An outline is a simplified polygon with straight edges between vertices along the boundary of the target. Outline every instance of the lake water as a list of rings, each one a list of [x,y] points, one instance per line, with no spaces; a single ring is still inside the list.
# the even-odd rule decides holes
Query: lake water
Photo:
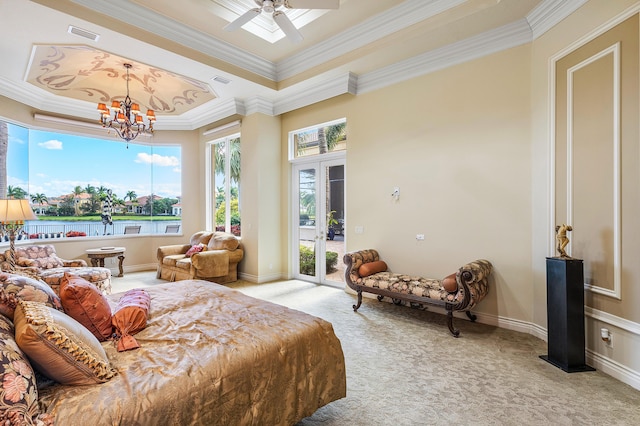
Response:
[[[28,221],[24,227],[24,231],[28,234],[57,234],[61,233],[64,235],[71,231],[83,232],[88,236],[111,235],[123,235],[126,226],[141,226],[140,234],[164,234],[167,225],[181,225],[181,220],[161,221],[137,221],[133,220],[123,221],[113,221],[113,225],[103,225],[102,222],[92,221],[61,221],[40,220],[36,221]]]

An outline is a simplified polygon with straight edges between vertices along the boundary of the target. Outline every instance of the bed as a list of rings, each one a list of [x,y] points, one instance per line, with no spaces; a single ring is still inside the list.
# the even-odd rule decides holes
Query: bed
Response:
[[[206,281],[188,280],[145,288],[151,297],[151,308],[146,329],[134,335],[141,348],[118,353],[112,341],[102,342],[116,375],[104,384],[76,386],[53,385],[39,390],[39,404],[42,412],[53,414],[57,425],[81,424],[98,425],[291,425],[312,414],[320,407],[346,395],[346,379],[344,358],[340,342],[335,335],[331,324],[319,318],[275,304],[247,296],[238,291]],[[116,305],[120,294],[108,295],[109,304]]]

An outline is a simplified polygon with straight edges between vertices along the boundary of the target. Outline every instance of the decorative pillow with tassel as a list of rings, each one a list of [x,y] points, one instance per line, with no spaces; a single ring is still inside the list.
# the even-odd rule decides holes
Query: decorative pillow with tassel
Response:
[[[117,341],[117,350],[120,352],[139,348],[139,344],[132,335],[142,330],[146,327],[150,306],[150,296],[144,289],[133,289],[126,292],[119,301],[112,316],[112,323],[115,328],[115,332]]]

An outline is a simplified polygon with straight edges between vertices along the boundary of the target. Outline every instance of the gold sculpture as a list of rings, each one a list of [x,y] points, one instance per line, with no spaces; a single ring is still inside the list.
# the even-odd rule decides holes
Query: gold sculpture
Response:
[[[572,226],[564,224],[560,226],[556,226],[555,231],[556,229],[557,249],[559,254],[561,258],[570,259],[572,257],[568,255],[565,250],[566,247],[569,243],[569,239],[567,236],[567,232],[572,230]]]

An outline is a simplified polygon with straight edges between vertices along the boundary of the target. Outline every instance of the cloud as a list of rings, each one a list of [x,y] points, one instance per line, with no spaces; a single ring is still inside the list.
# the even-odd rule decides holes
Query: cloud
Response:
[[[152,164],[163,167],[174,166],[179,166],[180,162],[178,158],[174,156],[163,156],[156,154],[150,155],[146,153],[139,153],[135,162],[140,163],[148,164]]]
[[[57,140],[51,140],[41,143],[37,145],[40,146],[46,149],[53,150],[61,150],[63,149],[62,144],[62,142]]]

